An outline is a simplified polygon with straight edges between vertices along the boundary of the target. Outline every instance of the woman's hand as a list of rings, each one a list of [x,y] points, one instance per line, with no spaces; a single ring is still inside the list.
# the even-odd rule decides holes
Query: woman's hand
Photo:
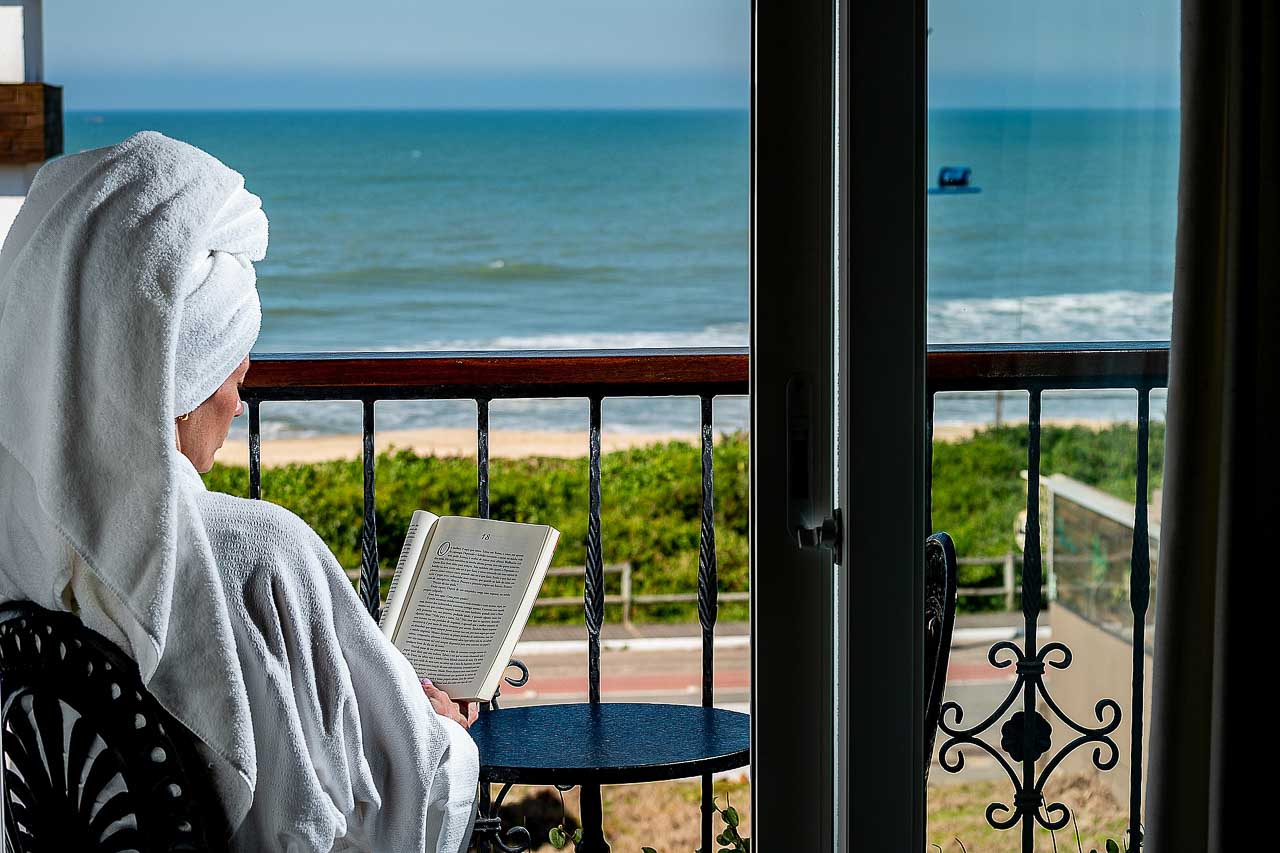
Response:
[[[421,679],[421,685],[433,708],[438,714],[451,718],[466,729],[478,718],[478,705],[467,701],[456,702],[449,697],[447,693],[435,687],[429,679]]]

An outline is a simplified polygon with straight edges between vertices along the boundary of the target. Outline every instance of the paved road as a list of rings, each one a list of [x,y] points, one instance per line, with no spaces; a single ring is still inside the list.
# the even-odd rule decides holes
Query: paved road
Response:
[[[603,700],[618,702],[667,702],[681,704],[698,704],[701,700],[701,651],[687,648],[648,651],[604,649],[601,655],[601,691]],[[584,650],[523,656],[531,672],[530,682],[524,689],[505,688],[500,702],[505,706],[587,701],[587,672],[586,655]],[[749,648],[743,643],[717,649],[714,658],[714,684],[717,706],[745,709],[749,701],[750,679]]]
[[[623,639],[607,643],[601,655],[601,690],[604,701],[663,702],[694,705],[701,701],[701,652],[694,638],[664,638],[637,641],[623,647]],[[518,652],[532,672],[528,686],[520,688],[505,687],[500,702],[504,707],[587,701],[587,673],[585,643],[570,641],[529,643]],[[1009,670],[994,669],[985,658],[992,641],[977,631],[969,639],[953,645],[945,699],[959,702],[965,710],[964,722],[970,724],[980,721],[1004,699],[1014,679]],[[729,636],[717,647],[714,659],[715,705],[726,709],[748,711],[750,693],[750,652],[746,636]],[[978,750],[967,750],[964,777],[969,780],[1001,775],[998,766]],[[952,777],[938,772],[939,782]],[[998,722],[994,729],[998,738]]]

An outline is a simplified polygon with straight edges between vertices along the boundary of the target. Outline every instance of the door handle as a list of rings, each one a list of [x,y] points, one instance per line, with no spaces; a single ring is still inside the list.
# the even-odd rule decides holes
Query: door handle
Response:
[[[826,548],[831,550],[837,563],[841,561],[842,527],[840,509],[833,509],[831,516],[821,517],[813,493],[814,473],[813,430],[811,386],[804,377],[796,375],[789,379],[786,387],[787,445],[787,519],[788,531],[800,548]]]

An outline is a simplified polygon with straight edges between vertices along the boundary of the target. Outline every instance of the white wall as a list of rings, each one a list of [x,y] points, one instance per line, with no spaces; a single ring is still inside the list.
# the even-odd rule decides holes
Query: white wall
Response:
[[[42,18],[42,0],[0,0],[0,83],[38,82],[43,80]],[[7,232],[23,200],[39,165],[0,165],[0,241]]]
[[[36,82],[43,79],[42,17],[42,0],[0,0],[0,83]]]
[[[25,82],[25,59],[23,47],[24,23],[24,14],[21,6],[0,5],[0,83]]]

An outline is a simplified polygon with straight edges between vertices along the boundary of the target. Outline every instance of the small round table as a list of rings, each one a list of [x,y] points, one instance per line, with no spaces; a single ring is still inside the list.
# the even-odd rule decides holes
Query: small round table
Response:
[[[501,783],[503,787],[486,818],[493,829],[491,837],[501,849],[525,849],[504,844],[500,824],[495,824],[498,808],[512,784],[580,786],[583,838],[575,847],[581,853],[606,853],[610,849],[603,836],[600,785],[659,781],[697,776],[744,766],[749,762],[750,719],[747,714],[715,708],[666,704],[630,703],[578,703],[497,709],[481,715],[469,730],[479,749],[480,784]]]

